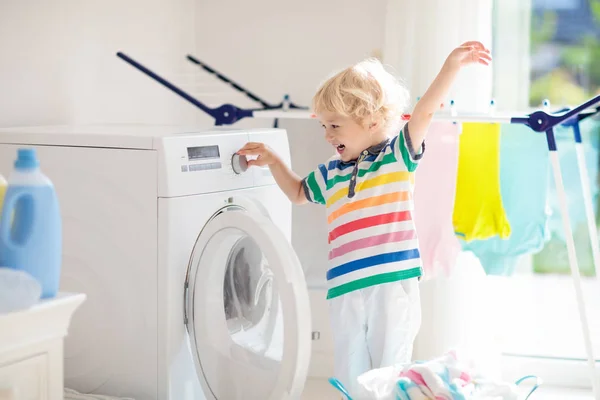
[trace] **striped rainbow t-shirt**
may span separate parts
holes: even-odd
[[[344,163],[337,155],[320,166],[303,180],[304,193],[310,202],[327,206],[329,253],[330,266],[327,273],[328,300],[350,292],[372,286],[421,276],[422,268],[415,226],[412,216],[413,208],[414,173],[425,148],[423,144],[419,155],[414,152],[406,124],[398,136],[363,151],[358,160]]]

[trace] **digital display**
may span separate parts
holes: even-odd
[[[210,146],[188,147],[187,150],[188,154],[188,158],[190,161],[195,160],[209,159],[220,158],[219,146],[215,145],[214,146]]]

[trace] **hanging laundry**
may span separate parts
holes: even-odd
[[[453,219],[455,233],[461,239],[467,242],[486,239],[496,236],[506,239],[510,236],[511,228],[504,209],[500,189],[500,153],[500,125],[487,123],[464,123],[460,138],[458,168]]]
[[[448,122],[433,122],[430,127],[427,136],[427,156],[422,159],[416,172],[414,197],[415,201],[414,218],[419,242],[422,261],[424,279],[434,277],[441,273],[447,275],[454,266],[461,249],[452,224],[452,217],[456,187],[456,176],[458,165],[459,126]]]
[[[594,274],[593,259],[590,244],[583,196],[572,128],[562,126],[555,129],[555,135],[562,175],[568,202],[568,210],[575,241],[576,250],[581,274],[585,276],[590,276]],[[552,238],[542,251],[534,256],[534,272],[570,274],[566,246],[566,239],[555,185],[551,183],[549,193],[549,202],[551,213],[549,224],[549,228]],[[592,197],[592,203],[596,205],[599,192],[598,181],[598,159],[599,155],[598,146],[598,135],[600,131],[600,125],[598,121],[588,118],[580,123],[585,159],[585,164],[588,170],[590,190]]]
[[[487,240],[477,240],[463,243],[463,250],[470,250],[479,258],[486,273],[490,275],[509,275],[514,272],[519,256],[539,252],[549,238],[548,221],[550,217],[548,205],[549,175],[549,153],[545,134],[536,132],[524,125],[506,124],[501,126],[500,163],[500,182],[502,202],[511,228],[511,236],[505,239],[494,237]]]

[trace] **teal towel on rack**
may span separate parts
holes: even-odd
[[[545,135],[534,131],[526,126],[518,124],[505,124],[501,126],[500,149],[500,183],[503,206],[511,227],[511,236],[505,240],[495,237],[485,240],[476,240],[469,243],[462,241],[463,250],[470,250],[479,258],[486,273],[492,275],[509,275],[513,273],[519,256],[540,251],[549,237],[548,224],[549,216],[548,203],[549,181],[549,153]]]

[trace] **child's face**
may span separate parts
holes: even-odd
[[[325,139],[332,145],[343,161],[350,161],[358,158],[362,151],[372,146],[373,136],[371,131],[374,127],[367,127],[360,124],[351,118],[328,112],[324,112],[318,115],[318,118],[325,130]]]

